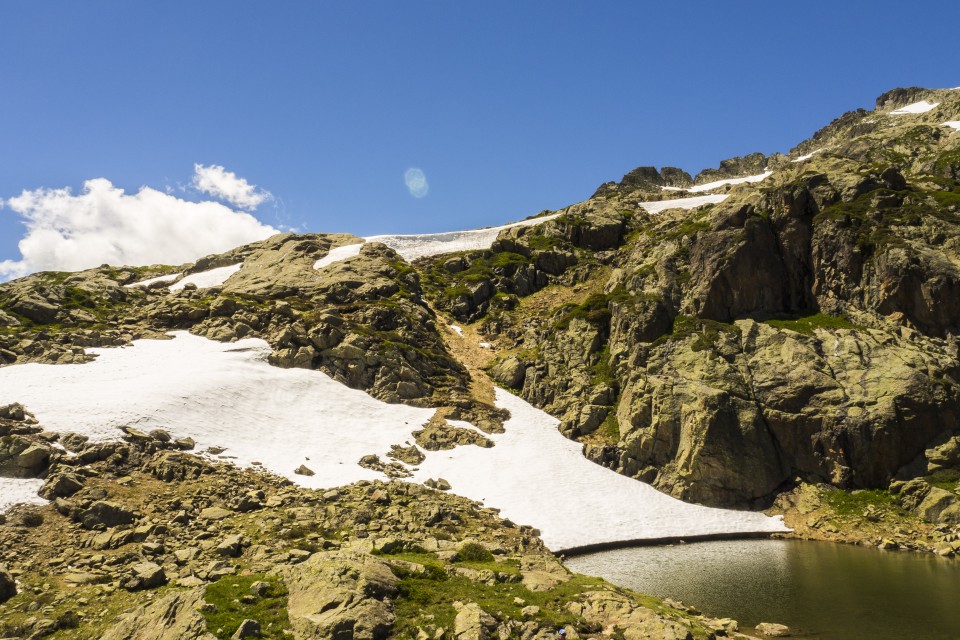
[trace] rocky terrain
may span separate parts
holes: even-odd
[[[493,406],[493,382],[560,419],[563,434],[582,443],[587,458],[690,502],[782,512],[798,536],[935,552],[948,557],[960,552],[960,295],[960,132],[941,123],[960,120],[960,91],[896,89],[877,99],[876,110],[847,112],[785,155],[750,154],[692,176],[679,169],[640,167],[538,225],[504,229],[489,249],[424,257],[409,264],[383,243],[365,243],[356,257],[315,269],[314,263],[357,237],[283,234],[184,266],[102,267],[78,273],[40,273],[0,285],[0,364],[86,362],[88,346],[116,346],[182,329],[219,341],[259,336],[270,343],[275,366],[316,369],[385,401],[439,409],[417,436],[416,444],[428,451],[493,442],[447,421],[464,419],[493,434],[508,416]],[[127,430],[124,441],[90,444],[73,435],[44,432],[21,406],[0,407],[0,476],[44,479],[45,507],[17,507],[0,526],[0,635],[8,637],[121,638],[254,637],[291,637],[542,638],[564,625],[573,636],[696,638],[735,633],[733,621],[717,621],[565,571],[531,531],[443,491],[403,483],[361,483],[326,492],[310,492],[256,470],[240,470],[193,455],[190,441]],[[130,286],[159,277],[198,273],[243,263],[222,285],[168,290],[169,282]],[[751,176],[756,180],[711,189],[726,196],[693,209],[651,209],[650,204],[700,194],[705,184]],[[893,111],[924,99],[937,108],[901,115]],[[413,446],[395,451],[396,459],[415,465],[420,452]]]
[[[101,638],[110,640],[261,637],[268,638],[551,638],[561,626],[573,637],[602,635],[627,638],[702,639],[725,635],[739,637],[735,620],[708,618],[683,605],[636,594],[593,578],[570,574],[539,540],[536,531],[500,518],[495,511],[441,491],[402,482],[363,482],[327,491],[308,491],[269,474],[208,461],[188,451],[192,443],[172,440],[165,432],[142,433],[129,428],[122,441],[91,444],[75,434],[45,433],[19,406],[4,409],[5,440],[21,452],[11,457],[46,477],[41,493],[51,504],[17,507],[0,518],[0,638]]]
[[[960,202],[960,135],[938,123],[955,118],[960,107],[957,91],[900,90],[880,97],[877,112],[858,111],[841,117],[791,153],[819,151],[800,163],[782,156],[738,159],[692,181],[696,183],[768,168],[774,173],[761,182],[731,186],[726,201],[693,210],[648,214],[637,204],[661,197],[666,183],[684,184],[673,171],[637,170],[542,226],[502,234],[490,252],[442,259],[425,265],[427,290],[437,306],[463,319],[478,322],[485,338],[500,349],[490,372],[496,380],[561,418],[566,435],[583,441],[588,457],[685,499],[716,505],[769,506],[777,495],[803,482],[848,489],[887,488],[892,481],[919,478],[957,466],[951,454],[930,459],[927,449],[958,434],[958,408],[955,288],[958,281],[957,225]],[[941,104],[930,114],[891,116],[890,110],[924,98]],[[474,273],[473,261],[492,265],[492,274]]]

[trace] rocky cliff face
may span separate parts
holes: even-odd
[[[590,200],[569,209],[525,243],[565,250],[571,257],[561,275],[545,273],[541,288],[571,301],[545,308],[531,298],[485,314],[484,329],[504,350],[491,374],[532,402],[562,418],[565,434],[583,440],[588,457],[685,499],[721,505],[762,504],[799,479],[850,488],[885,487],[933,441],[960,430],[958,396],[957,309],[960,136],[938,123],[960,115],[958,92],[907,90],[882,95],[876,112],[854,112],[839,119],[797,149],[814,155],[799,163],[782,156],[739,158],[695,179],[696,183],[769,169],[775,173],[762,182],[728,187],[724,203],[649,216],[635,203],[646,200],[658,174],[637,170],[649,178],[641,184],[631,173],[618,185],[606,185]],[[622,225],[602,251],[591,251],[564,229],[576,223],[583,237],[596,237],[614,218]],[[931,114],[891,115],[890,111],[917,99],[940,103]],[[497,291],[510,292],[510,283],[491,282]]]

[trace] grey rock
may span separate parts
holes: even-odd
[[[84,528],[93,529],[99,526],[110,528],[122,525],[128,525],[133,523],[137,520],[137,515],[125,507],[117,503],[106,501],[99,501],[94,503],[86,510],[80,514],[80,521]]]
[[[791,634],[791,630],[785,625],[774,623],[762,622],[755,627],[758,632],[769,637],[789,637]]]
[[[260,637],[261,626],[259,622],[251,619],[244,619],[241,623],[236,632],[231,636],[231,640],[240,640],[245,638]]]
[[[5,602],[17,594],[17,590],[15,580],[4,565],[0,565],[0,603]]]
[[[314,471],[302,464],[294,470],[294,474],[306,476],[311,476],[316,475]]]
[[[126,589],[131,591],[155,588],[167,584],[167,577],[162,567],[152,562],[142,562],[136,564],[131,567],[130,573],[126,579],[122,581],[121,586]]]
[[[215,547],[215,551],[218,555],[226,557],[240,557],[243,547],[244,540],[242,535],[238,534],[233,534],[235,535],[228,536]]]
[[[155,602],[142,605],[130,612],[123,615],[121,621],[109,628],[100,640],[216,640],[214,636],[206,630],[206,620],[198,610],[203,602],[204,588],[193,588],[186,590],[173,590]]]
[[[498,382],[510,388],[514,389],[522,387],[524,378],[526,371],[526,367],[520,360],[513,356],[511,356],[496,364],[490,372],[492,377]]]
[[[48,446],[37,444],[33,444],[17,456],[17,464],[21,469],[28,470],[36,470],[46,466],[51,454],[51,450]]]
[[[476,603],[454,603],[455,609],[459,604],[459,609],[454,621],[454,637],[458,640],[486,640],[496,628],[496,620]]]
[[[82,489],[84,485],[84,481],[83,477],[71,472],[55,473],[48,477],[39,491],[39,495],[44,498],[50,500],[57,498],[67,498],[72,496]]]
[[[38,324],[50,324],[56,320],[60,309],[55,305],[35,295],[30,294],[26,294],[15,300],[8,307],[9,310],[22,316]]]

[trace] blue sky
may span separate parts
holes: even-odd
[[[104,178],[133,195],[144,185],[193,201],[206,197],[190,186],[196,164],[221,166],[274,196],[251,212],[264,224],[310,231],[346,231],[358,234],[428,232],[497,224],[583,200],[600,184],[643,164],[679,166],[693,173],[736,154],[785,151],[846,110],[873,106],[874,97],[895,86],[960,86],[957,46],[947,34],[960,18],[960,5],[954,2],[740,2],[289,2],[224,1],[141,3],[125,1],[0,3],[0,198],[8,200],[27,190],[68,188],[79,194],[86,179]],[[0,210],[0,259],[17,259],[24,225],[10,204]],[[409,168],[421,168],[430,190],[414,198],[403,182]]]

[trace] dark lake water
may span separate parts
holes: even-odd
[[[759,622],[784,623],[796,631],[793,637],[823,640],[957,640],[960,636],[960,561],[911,552],[897,552],[845,545],[789,540],[743,540],[615,550],[568,558],[565,563],[572,571],[605,578],[611,582],[644,593],[677,599],[696,607],[709,616],[737,618],[744,633]]]

